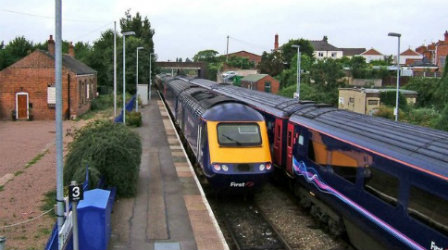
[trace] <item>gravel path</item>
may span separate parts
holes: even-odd
[[[48,239],[54,220],[51,216],[44,216],[32,222],[9,228],[4,228],[5,226],[30,219],[42,214],[40,207],[43,203],[44,194],[56,188],[56,172],[55,125],[54,121],[13,121],[0,121],[0,178],[7,175],[12,178],[0,188],[0,235],[7,236],[6,249],[42,249]],[[64,121],[64,133],[84,125],[87,121]],[[71,136],[64,136],[64,146],[71,140]],[[27,166],[34,159],[35,163]]]

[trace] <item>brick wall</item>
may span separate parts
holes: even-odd
[[[49,105],[47,101],[47,86],[54,86],[54,61],[44,53],[39,51],[35,51],[21,60],[0,72],[0,119],[11,119],[11,112],[16,109],[16,102],[15,100],[17,92],[24,92],[28,93],[30,106],[30,112],[36,120],[50,120],[55,118],[55,105]],[[79,105],[80,96],[78,84],[78,78],[92,82],[92,92],[96,93],[96,76],[94,75],[80,77],[63,66],[62,76],[63,117],[67,118],[79,115],[87,111],[90,107],[90,100]],[[96,95],[92,93],[91,100]]]
[[[240,57],[247,58],[251,61],[255,62],[255,64],[256,64],[260,63],[261,59],[261,56],[260,56],[250,53],[244,51],[240,51],[235,53],[229,54],[229,57],[236,56]]]
[[[271,92],[269,93],[277,94],[279,90],[279,81],[278,81],[270,76],[266,76],[255,83],[253,83],[254,89],[255,90],[263,92],[265,92],[265,84],[268,80],[271,84]],[[241,87],[246,88],[251,88],[251,83],[249,82],[244,82],[244,80],[241,84]]]

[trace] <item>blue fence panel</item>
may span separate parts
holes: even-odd
[[[136,96],[135,94],[131,99],[126,105],[125,107],[126,111],[130,112],[130,111],[134,110],[135,106]],[[114,120],[115,123],[122,123],[123,121],[123,109],[120,113]]]

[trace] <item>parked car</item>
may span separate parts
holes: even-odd
[[[223,78],[227,78],[228,79],[233,77],[238,74],[234,71],[227,71],[223,73],[222,76]]]

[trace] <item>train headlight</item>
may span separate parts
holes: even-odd
[[[223,165],[221,166],[223,171],[227,172],[229,169],[229,167],[227,165]]]
[[[262,171],[265,169],[265,165],[264,164],[260,164],[259,166],[259,170]]]
[[[266,170],[270,170],[272,166],[271,163],[267,163],[266,166]]]
[[[218,164],[214,164],[213,167],[216,171],[220,171],[221,170],[221,166]]]

